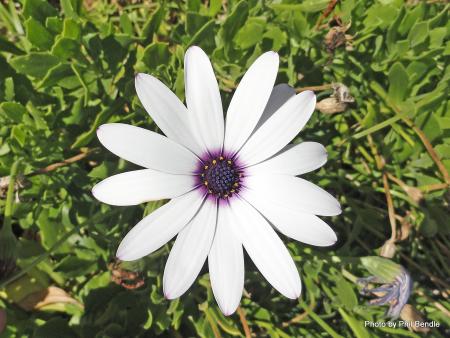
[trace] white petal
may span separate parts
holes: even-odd
[[[118,123],[112,123],[100,126],[97,131],[98,138],[105,147],[116,155],[128,161],[144,167],[171,173],[176,174],[189,174],[195,171],[199,159],[190,151],[169,138],[154,132],[141,128],[130,125]]]
[[[245,199],[258,210],[283,234],[298,241],[308,244],[318,246],[329,246],[335,244],[337,237],[333,230],[323,221],[317,216],[281,206],[270,202],[260,195],[251,190],[247,190],[245,194]]]
[[[201,48],[194,46],[186,50],[185,59],[185,83],[186,101],[191,120],[191,129],[197,138],[198,143],[203,145],[205,150],[214,151],[218,151],[222,149],[224,133],[224,125],[222,105],[218,84],[216,80],[212,66],[208,57]]]
[[[169,241],[193,218],[202,203],[204,198],[197,189],[182,196],[173,199],[169,202],[147,216],[131,229],[119,245],[116,255],[121,261],[131,261],[136,260],[153,252]]]
[[[235,198],[229,203],[236,221],[232,225],[237,233],[239,234],[245,249],[261,273],[273,287],[285,296],[292,299],[298,298],[301,292],[301,281],[295,264],[287,249],[279,237],[261,214],[245,201],[239,198]]]
[[[339,202],[330,194],[318,186],[303,179],[297,177],[285,175],[276,175],[262,174],[253,176],[245,177],[244,184],[248,189],[254,190],[255,193],[259,194],[271,202],[285,207],[317,215],[326,216],[334,216],[340,214],[341,210]],[[245,197],[246,189],[242,189],[240,193]]]
[[[320,143],[312,142],[302,142],[304,143],[297,144],[269,159],[246,169],[246,174],[250,175],[266,173],[273,174],[284,174],[296,176],[315,170],[325,164],[327,160],[327,151]]]
[[[277,75],[279,60],[278,54],[274,52],[266,52],[257,59],[250,67],[241,80],[232,98],[227,112],[224,148],[231,153],[236,153],[250,136],[262,114],[268,102]]]
[[[231,228],[230,209],[226,206],[219,206],[217,227],[212,246],[208,258],[209,272],[214,296],[222,312],[226,315],[232,314],[238,306],[242,295],[244,282],[244,259],[242,245],[233,233]]]
[[[216,227],[217,217],[217,204],[214,202],[206,201],[202,206],[198,213],[184,229],[180,231],[172,248],[164,270],[163,284],[164,294],[167,299],[174,299],[180,297],[192,284],[198,275],[206,259],[211,247]]]
[[[273,89],[264,111],[255,129],[257,129],[267,121],[280,107],[292,97],[296,95],[295,89],[287,84],[277,84]]]
[[[118,174],[110,177],[95,185],[92,191],[94,197],[100,201],[111,205],[122,206],[136,205],[145,202],[157,200],[173,198],[184,194],[190,191],[195,187],[196,183],[193,176],[168,174],[150,169],[144,169]]]
[[[167,137],[188,148],[200,156],[202,149],[196,142],[190,129],[189,117],[187,109],[175,94],[165,85],[153,76],[147,74],[139,73],[135,79],[135,85],[138,96],[142,104],[154,121]]]
[[[247,165],[256,164],[268,158],[276,153],[292,140],[301,130],[307,122],[314,110],[316,99],[313,91],[304,91],[290,99],[280,108],[252,135],[248,141],[239,152],[239,160]]]

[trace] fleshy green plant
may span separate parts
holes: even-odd
[[[6,308],[7,322],[2,337],[115,337],[194,336],[207,337],[248,336],[267,337],[383,337],[420,335],[405,328],[364,327],[365,321],[384,321],[385,306],[367,306],[365,297],[359,295],[357,279],[370,276],[359,258],[383,253],[408,270],[415,284],[408,302],[420,319],[442,323],[428,334],[434,337],[449,337],[448,262],[450,244],[448,214],[450,171],[449,54],[448,5],[443,1],[334,1],[190,0],[186,1],[26,0],[18,1],[0,1],[0,225],[6,225],[8,185],[13,180],[10,223],[17,253],[17,268],[0,282],[0,308]],[[169,302],[162,295],[162,273],[171,243],[138,262],[125,265],[114,258],[120,240],[136,222],[159,206],[160,202],[122,209],[100,204],[92,197],[91,188],[103,178],[137,168],[100,148],[95,132],[102,123],[120,122],[156,130],[156,126],[140,104],[134,89],[134,75],[139,72],[154,74],[184,100],[183,57],[188,46],[199,45],[213,61],[225,108],[248,65],[264,52],[272,49],[280,54],[280,69],[276,83],[288,83],[299,91],[313,89],[320,103],[304,131],[295,141],[316,141],[327,146],[328,160],[325,169],[305,177],[339,197],[344,213],[330,221],[339,239],[335,246],[324,250],[284,239],[300,271],[304,289],[298,302],[285,299],[270,287],[248,259],[244,295],[237,313],[227,318],[220,313],[214,301],[206,268],[201,272],[199,279],[182,298]],[[11,167],[20,158],[20,181],[11,174]]]

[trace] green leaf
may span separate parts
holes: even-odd
[[[0,37],[0,51],[6,52],[14,54],[24,54],[24,52],[13,43],[7,40],[5,37],[1,36]]]
[[[428,23],[426,22],[417,22],[412,28],[409,32],[408,36],[408,40],[411,47],[414,47],[425,41],[429,34]]]
[[[349,315],[344,309],[340,308],[339,307],[339,312],[344,320],[348,323],[353,332],[355,337],[360,338],[369,338],[373,336],[367,330],[362,323],[362,321],[356,318]]]
[[[24,130],[22,129],[24,128],[23,125],[15,125],[11,130],[11,138],[18,142],[18,143],[21,147],[25,146],[27,136]]]
[[[155,33],[157,33],[158,30],[164,18],[166,13],[164,5],[158,5],[157,9],[150,15],[145,24],[142,30],[142,34],[141,36],[145,39],[145,43],[149,43],[149,42],[153,41],[153,37]]]
[[[0,105],[0,114],[3,114],[9,118],[16,123],[20,123],[22,120],[24,114],[26,114],[26,108],[22,105],[20,103],[12,102],[2,102]]]
[[[63,37],[79,41],[81,38],[81,27],[78,21],[69,18],[64,20],[62,34]]]
[[[239,48],[246,49],[252,47],[259,42],[261,42],[261,38],[263,34],[265,27],[266,23],[264,18],[249,18],[243,27],[239,31],[235,36],[234,41]]]
[[[53,86],[63,79],[70,76],[73,76],[74,74],[69,64],[65,63],[59,63],[59,64],[49,70],[38,86],[44,88]]]
[[[192,38],[187,45],[190,46],[198,44],[201,47],[206,49],[210,46],[214,46],[214,33],[215,21],[216,20],[212,19],[206,23],[198,30]]]
[[[208,15],[211,17],[213,17],[219,13],[222,7],[222,0],[210,0],[209,2],[209,6]]]
[[[42,78],[47,74],[48,70],[55,66],[59,62],[58,58],[48,53],[31,52],[29,54],[12,58],[10,62],[11,66],[19,73],[27,75],[38,78]]]
[[[293,11],[301,11],[309,13],[313,13],[318,12],[323,10],[328,7],[329,1],[327,0],[306,0],[299,4],[283,4],[285,3],[277,4],[273,4],[269,5],[272,9],[276,10]]]
[[[120,25],[123,32],[128,35],[131,36],[133,35],[133,24],[129,17],[126,13],[123,13],[120,17]]]
[[[23,14],[26,19],[31,17],[44,24],[47,17],[56,16],[58,14],[56,10],[48,1],[44,0],[24,0]]]
[[[66,276],[71,277],[76,277],[86,275],[93,271],[95,269],[96,263],[95,261],[86,260],[73,255],[68,255],[61,259],[57,265],[55,271],[61,272],[65,274]]]
[[[186,32],[190,35],[195,35],[201,27],[203,27],[210,19],[209,17],[198,14],[200,13],[192,12],[187,12],[186,18],[186,22],[185,27],[186,25]]]
[[[439,27],[430,31],[430,48],[438,48],[442,46],[447,35],[447,28],[443,27]]]
[[[219,34],[222,38],[223,42],[226,44],[230,44],[237,33],[243,26],[247,19],[249,12],[249,7],[247,1],[240,1],[234,8],[231,14],[228,16],[223,24]]]
[[[25,23],[26,33],[27,39],[35,46],[41,49],[50,49],[53,43],[53,37],[43,25],[38,21],[30,17]]]
[[[80,43],[72,39],[66,38],[62,36],[58,37],[53,46],[51,52],[54,56],[56,56],[61,59],[67,59],[79,55],[80,51]]]
[[[57,17],[48,17],[45,22],[45,26],[48,30],[54,34],[59,34],[62,32],[64,24],[63,25],[63,20]]]
[[[160,65],[166,64],[171,56],[168,48],[168,44],[164,43],[156,42],[148,46],[144,51],[143,55],[142,60],[148,68],[152,69],[156,69]]]
[[[393,64],[389,71],[389,86],[388,95],[394,103],[399,103],[403,101],[406,97],[409,87],[409,79],[408,74],[403,65],[399,62],[395,62],[397,63]]]
[[[357,307],[358,302],[357,298],[351,283],[350,283],[346,280],[341,275],[337,275],[335,280],[336,282],[336,286],[334,290],[339,299],[340,303],[347,309],[352,310],[356,305]]]
[[[71,18],[76,18],[77,16],[77,15],[72,5],[72,4],[71,0],[60,0],[61,7],[66,17]]]
[[[271,50],[275,51],[279,51],[282,47],[286,45],[288,39],[287,36],[286,32],[282,31],[278,26],[270,25],[267,29],[267,30],[262,37],[270,39],[273,41]]]
[[[402,35],[403,35],[410,31],[411,27],[416,23],[421,20],[422,20],[425,10],[425,8],[424,3],[419,3],[418,5],[413,7],[412,10],[407,11],[407,12],[398,28],[398,32]],[[401,8],[405,10],[405,7]]]
[[[442,131],[440,125],[433,112],[429,112],[427,113],[418,115],[414,122],[420,127],[430,141],[432,142],[438,138],[442,135]]]

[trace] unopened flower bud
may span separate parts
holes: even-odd
[[[345,111],[347,107],[347,104],[343,102],[338,101],[335,97],[331,97],[323,99],[316,104],[316,109],[318,109],[321,113],[328,114],[333,114]]]

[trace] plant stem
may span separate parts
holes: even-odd
[[[310,317],[319,325],[330,335],[334,338],[344,338],[335,331],[321,318],[305,304],[302,302],[300,302],[301,307],[303,308],[308,315]]]
[[[4,213],[4,217],[3,226],[1,230],[2,233],[11,232],[11,220],[13,211],[15,183],[16,178],[18,170],[19,161],[13,162],[10,172],[10,177],[6,199],[6,203]]]

